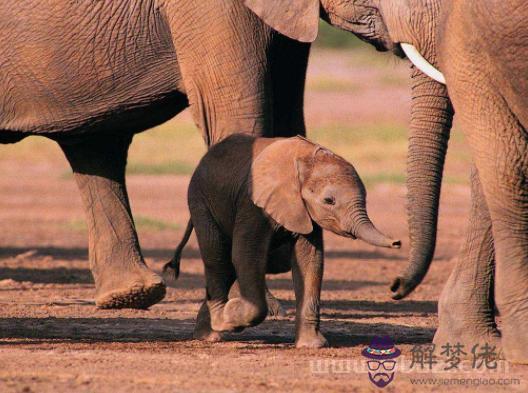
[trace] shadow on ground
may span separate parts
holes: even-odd
[[[43,269],[38,267],[38,259],[49,257],[60,260],[88,260],[88,252],[86,248],[38,247],[2,247],[0,251],[0,258],[14,258],[23,261],[36,259],[35,267],[14,267],[10,266],[0,267],[0,279],[11,279],[17,281],[27,281],[35,283],[45,283],[68,284],[78,283],[83,284],[93,284],[93,279],[89,269],[61,267]],[[357,280],[359,281],[324,279],[324,290],[354,290],[369,286],[378,286],[385,285],[385,282]],[[169,284],[175,288],[192,289],[203,285],[203,278],[201,274],[182,273],[178,281]],[[328,251],[326,255],[327,259],[338,258],[360,258],[365,259],[388,258],[388,256],[374,252],[370,253],[366,252]],[[147,258],[167,260],[172,256],[173,250],[163,249],[146,249],[142,251]],[[268,280],[270,289],[281,290],[293,290],[291,278],[274,278]],[[197,262],[186,261],[186,259],[200,259],[198,249],[188,248],[185,252],[182,264]]]
[[[33,283],[44,283],[67,284],[77,283],[84,284],[94,283],[91,273],[88,269],[69,268],[61,267],[53,268],[49,269],[29,268],[22,267],[18,268],[8,267],[0,267],[0,280],[11,279],[20,282],[29,281]]]
[[[192,331],[194,327],[194,320],[190,319],[175,320],[140,318],[0,318],[0,346],[4,345],[41,343],[45,340],[76,342],[159,342],[188,341],[192,340]],[[416,344],[431,341],[435,329],[420,327],[412,327],[396,324],[377,323],[369,324],[339,321],[324,324],[322,329],[332,347],[350,347],[362,344],[368,344],[373,336],[388,335],[399,344]],[[270,320],[255,328],[251,328],[241,333],[225,335],[225,341],[230,342],[274,344],[290,344],[294,342],[294,319],[287,320]]]
[[[87,248],[81,247],[68,248],[66,247],[51,247],[29,246],[27,247],[0,247],[0,258],[26,258],[26,255],[31,258],[46,257],[51,257],[55,259],[68,260],[77,260],[81,259],[88,260],[88,252]],[[147,249],[142,250],[144,256],[148,258],[163,259],[169,260],[174,253],[174,249]],[[185,250],[184,257],[187,258],[199,258],[199,251],[195,249],[190,248]]]
[[[0,247],[0,258],[12,258],[23,257],[28,254],[31,257],[51,257],[55,259],[69,260],[88,259],[88,252],[87,248],[79,247],[75,248],[55,247],[27,246],[29,247]],[[355,250],[329,250],[325,252],[325,259],[339,259],[343,258],[366,259],[375,259],[404,260],[407,258],[403,255],[397,255],[378,250],[373,251]],[[145,248],[141,250],[146,258],[168,260],[174,255],[174,249],[167,249]],[[186,247],[183,253],[183,259],[200,259],[200,254],[198,249],[191,247]]]
[[[175,341],[190,339],[194,325],[194,319],[176,320],[148,318],[49,318],[0,318],[0,339],[63,339],[77,341]]]

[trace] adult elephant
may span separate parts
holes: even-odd
[[[161,300],[166,292],[163,280],[145,266],[138,242],[125,185],[125,169],[128,149],[134,134],[166,121],[188,106],[207,143],[211,144],[234,132],[287,136],[304,133],[303,92],[309,45],[296,42],[278,34],[263,23],[239,1],[212,0],[204,1],[181,0],[45,1],[20,0],[14,3],[0,3],[0,143],[14,143],[30,135],[46,136],[58,142],[70,163],[80,190],[88,222],[90,265],[96,284],[96,304],[101,308],[147,307]]]
[[[472,176],[472,205],[467,238],[456,265],[442,294],[439,305],[440,324],[435,336],[436,344],[463,342],[469,351],[473,345],[492,342],[501,345],[507,360],[528,364],[526,348],[528,344],[528,168],[528,43],[528,10],[523,0],[502,1],[444,0],[301,0],[294,2],[282,0],[245,0],[246,4],[267,23],[285,35],[308,42],[315,38],[320,14],[332,24],[350,31],[381,49],[403,50],[416,65],[412,73],[412,116],[409,140],[408,171],[408,205],[411,249],[409,269],[392,286],[396,298],[403,298],[422,281],[432,259],[435,246],[439,194],[443,167],[453,112],[452,105],[460,114],[461,123],[473,153],[475,165]],[[499,311],[502,319],[501,334],[497,329],[494,318],[494,305]]]

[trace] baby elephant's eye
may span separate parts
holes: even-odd
[[[326,204],[331,205],[335,205],[335,198],[333,197],[325,197],[323,201]]]

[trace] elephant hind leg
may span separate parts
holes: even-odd
[[[125,170],[128,148],[132,139],[131,135],[96,135],[74,144],[60,144],[71,166],[80,191],[88,223],[90,268],[94,277],[96,288],[96,305],[101,308],[137,308],[144,309],[162,300],[165,295],[165,285],[161,277],[150,270],[145,264],[141,253],[129,203],[125,182]]]
[[[272,244],[272,246],[268,256],[266,274],[281,274],[292,270],[292,260],[294,249],[294,245],[292,241],[289,241],[278,246]],[[268,312],[269,316],[277,316],[282,317],[286,315],[286,313],[278,299],[272,294],[266,285],[266,299],[268,307]]]
[[[435,334],[434,341],[438,349],[447,344],[453,345],[457,343],[463,344],[465,349],[470,349],[476,344],[483,345],[487,343],[494,346],[499,350],[500,344],[500,335],[495,322],[493,292],[495,255],[494,250],[491,219],[476,168],[472,168],[471,183],[471,193],[472,203],[465,242],[457,258],[456,264],[442,292],[439,302],[439,326]]]
[[[268,315],[272,317],[282,317],[286,316],[286,313],[279,300],[270,292],[269,288],[266,287],[266,301],[268,308]]]

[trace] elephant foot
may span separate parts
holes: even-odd
[[[528,355],[526,352],[526,345],[528,345],[528,339],[525,327],[523,330],[523,325],[518,325],[512,328],[505,328],[502,330],[503,334],[502,345],[505,359],[512,363],[521,364],[528,364]]]
[[[439,353],[446,350],[447,346],[463,345],[462,350],[465,354],[461,354],[460,359],[468,359],[473,356],[472,349],[476,346],[478,348],[487,345],[495,348],[496,355],[500,357],[502,352],[501,339],[501,335],[495,323],[493,312],[489,310],[475,313],[480,309],[478,305],[458,304],[444,304],[440,307],[439,314],[440,325],[434,335],[433,342],[436,347],[436,351]]]
[[[272,294],[268,291],[266,291],[266,299],[268,310],[268,316],[275,317],[285,317],[286,313],[281,304],[279,300]]]
[[[256,326],[266,318],[268,312],[266,303],[260,306],[241,298],[232,298],[224,305],[220,305],[214,302],[208,302],[210,314],[211,314],[211,326],[213,330],[220,332],[239,332],[248,327]]]
[[[221,333],[216,331],[212,330],[209,324],[205,325],[199,325],[198,321],[193,332],[193,339],[209,342],[218,342],[223,341],[223,337]]]
[[[512,363],[521,364],[528,364],[528,353],[526,349],[528,345],[528,329],[527,331],[528,318],[505,316],[500,307],[501,312],[502,324],[501,323],[502,345],[505,359]],[[523,308],[528,306],[528,304],[523,304],[517,307],[517,309]],[[527,303],[527,301],[522,302]]]
[[[193,333],[193,338],[198,340],[210,342],[218,342],[223,340],[223,337],[221,333],[213,330],[211,327],[211,320],[208,305],[205,300],[202,304],[197,316],[195,327]]]
[[[496,329],[488,332],[479,331],[478,333],[469,329],[463,332],[455,330],[451,330],[440,328],[436,332],[433,339],[433,343],[436,346],[435,351],[439,354],[446,351],[449,346],[453,351],[453,347],[459,345],[463,352],[459,354],[458,358],[463,359],[472,359],[474,355],[472,350],[480,351],[486,345],[490,348],[494,348],[494,352],[498,360],[504,358],[503,353],[501,335]]]
[[[310,328],[306,328],[298,332],[295,344],[296,348],[313,348],[315,349],[329,346],[328,342],[322,333],[318,329]]]
[[[99,289],[96,298],[96,307],[103,309],[118,309],[125,308],[146,309],[162,300],[166,293],[166,286],[161,277],[154,273],[147,270],[143,280],[138,280],[137,278],[128,285],[124,285],[117,289],[108,289],[110,290]]]

